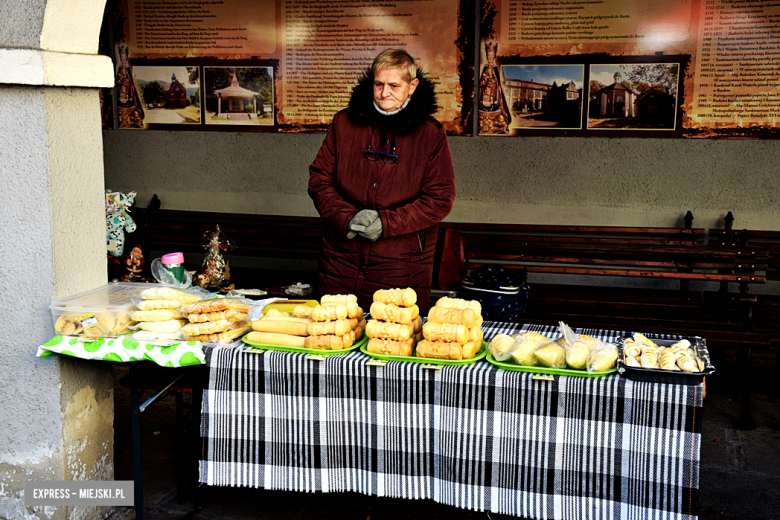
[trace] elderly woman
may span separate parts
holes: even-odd
[[[445,130],[432,116],[437,110],[434,86],[405,50],[387,49],[378,55],[353,89],[348,107],[335,115],[327,135],[310,169],[308,192],[326,225],[319,267],[321,294],[356,294],[362,307],[368,311],[374,291],[381,288],[412,287],[417,291],[419,308],[425,312],[429,306],[434,254],[437,238],[438,224],[451,210],[455,196],[454,170]]]

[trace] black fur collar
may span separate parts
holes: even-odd
[[[401,135],[411,133],[417,130],[428,117],[433,115],[439,109],[433,84],[428,78],[426,73],[418,70],[417,77],[419,83],[407,106],[400,112],[391,116],[385,116],[376,111],[373,104],[373,78],[370,69],[366,69],[358,80],[358,84],[353,88],[348,108],[349,117],[353,123],[359,125],[367,125],[376,124],[382,127],[387,132]]]

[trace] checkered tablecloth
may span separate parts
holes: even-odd
[[[554,376],[554,381],[535,381],[528,373],[500,370],[485,362],[436,370],[424,369],[420,364],[390,362],[384,367],[366,366],[367,357],[358,351],[320,361],[307,360],[305,355],[277,352],[245,353],[239,348],[216,347],[205,350],[211,378],[203,400],[201,482],[217,486],[245,486],[297,491],[358,492],[372,495],[432,500],[457,507],[541,519],[688,519],[697,517],[702,387],[634,382],[616,374],[600,378]],[[560,335],[551,327],[484,322],[486,341],[499,333],[536,330],[554,339]],[[613,341],[624,333],[579,329],[581,333]]]

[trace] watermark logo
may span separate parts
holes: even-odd
[[[27,480],[25,484],[25,506],[134,506],[134,481],[42,481]]]

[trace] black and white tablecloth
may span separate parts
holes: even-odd
[[[263,354],[244,353],[242,348],[208,348],[205,357],[211,373],[203,402],[200,482],[216,486],[246,486],[295,491],[356,492],[380,496],[426,499],[473,510],[544,519],[688,519],[697,517],[702,387],[634,382],[618,375],[596,378],[555,376],[554,381],[533,380],[529,373],[500,370],[483,360],[473,365],[426,369],[419,364],[390,362],[384,367],[366,366],[368,358],[358,351],[316,362],[303,355],[268,351]],[[554,339],[560,335],[551,327],[484,322],[486,341],[498,334],[534,329]],[[613,341],[622,333],[583,329],[576,331]]]

